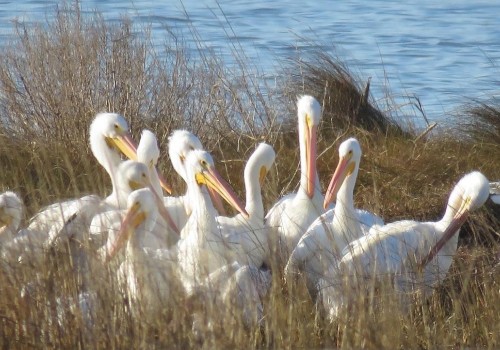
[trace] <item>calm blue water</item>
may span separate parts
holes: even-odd
[[[307,52],[317,45],[341,57],[363,81],[372,76],[372,94],[381,107],[388,92],[397,104],[406,105],[405,95],[414,95],[419,97],[429,120],[444,123],[450,114],[470,98],[487,99],[493,96],[499,96],[500,54],[500,1],[461,1],[445,0],[438,2],[429,0],[410,2],[375,0],[369,2],[360,0],[340,2],[313,0],[291,1],[233,0],[185,0],[159,1],[81,0],[83,11],[99,10],[107,20],[114,21],[126,14],[138,23],[152,24],[154,38],[160,44],[166,26],[183,36],[186,41],[195,47],[192,31],[193,27],[201,37],[203,44],[220,54],[230,66],[233,61],[231,42],[238,42],[247,56],[262,73],[262,79],[271,80],[284,58]],[[43,20],[52,13],[58,1],[27,0],[23,1],[0,1],[0,41],[5,41],[11,30],[11,20],[15,19],[28,22]],[[405,107],[400,114],[416,114],[410,107]]]

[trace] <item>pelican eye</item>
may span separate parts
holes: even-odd
[[[188,149],[189,147],[189,151],[193,151],[194,149],[194,147],[190,145],[189,145]]]
[[[205,160],[201,160],[200,163],[203,168],[207,168],[208,164]]]

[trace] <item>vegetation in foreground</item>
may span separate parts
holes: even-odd
[[[498,180],[500,172],[500,105],[495,101],[465,107],[455,130],[421,132],[398,120],[396,108],[388,115],[371,102],[368,88],[353,77],[341,62],[324,54],[291,63],[289,69],[300,74],[284,74],[276,89],[267,87],[264,92],[250,65],[229,69],[212,54],[195,56],[172,34],[166,34],[164,54],[154,51],[147,29],[138,28],[126,20],[116,24],[105,23],[98,15],[85,16],[76,8],[65,8],[46,27],[28,28],[18,26],[13,45],[3,47],[0,63],[0,187],[20,193],[26,205],[26,220],[42,207],[58,200],[90,193],[107,194],[109,181],[92,156],[87,142],[89,121],[100,111],[116,111],[127,117],[136,138],[143,128],[151,128],[157,135],[163,152],[159,167],[180,195],[185,186],[173,172],[165,155],[168,134],[176,128],[187,128],[198,135],[217,161],[219,170],[237,190],[241,191],[244,162],[259,141],[268,141],[277,151],[276,165],[263,190],[267,208],[282,195],[293,190],[299,181],[295,105],[296,95],[314,94],[324,107],[319,144],[318,168],[324,189],[337,161],[337,146],[349,136],[358,137],[364,153],[355,193],[356,206],[377,212],[388,222],[405,218],[433,221],[442,215],[449,191],[462,175],[474,169],[480,170],[491,180]],[[461,232],[460,246],[446,280],[428,300],[416,299],[407,312],[403,312],[392,295],[379,286],[369,295],[360,295],[358,303],[333,323],[327,323],[301,283],[285,286],[277,275],[265,303],[265,317],[262,328],[248,329],[230,312],[222,313],[214,325],[201,330],[206,347],[363,347],[367,348],[498,347],[500,343],[500,209],[488,201],[483,209],[472,215]],[[200,338],[192,333],[192,306],[180,297],[175,300],[176,308],[132,318],[125,299],[119,295],[110,267],[96,266],[93,273],[98,300],[90,322],[77,303],[79,288],[66,251],[48,251],[43,263],[2,261],[0,276],[0,342],[6,347],[122,348],[199,346]]]

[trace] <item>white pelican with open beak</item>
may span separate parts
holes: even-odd
[[[410,292],[421,291],[425,294],[430,293],[446,276],[457,248],[459,230],[466,220],[470,212],[479,208],[487,201],[489,194],[489,184],[485,176],[479,172],[475,171],[464,176],[456,185],[450,195],[445,213],[442,219],[436,222],[421,222],[409,220],[399,221],[380,226],[373,226],[368,234],[349,244],[345,249],[338,267],[333,267],[326,278],[322,282],[323,302],[326,310],[331,310],[330,315],[333,319],[340,306],[348,302],[349,296],[355,296],[351,289],[344,290],[340,288],[343,278],[348,288],[370,288],[374,284],[370,282],[378,279],[392,281],[394,289],[403,296]]]
[[[318,101],[311,96],[301,96],[297,102],[298,114],[298,126],[300,153],[300,164],[301,172],[299,189],[296,193],[285,196],[270,209],[266,217],[266,225],[268,229],[272,250],[279,249],[284,264],[287,260],[289,255],[293,250],[303,234],[315,219],[324,212],[322,205],[323,200],[316,168],[317,150],[316,152],[317,129],[321,116],[321,107]]]
[[[223,234],[219,229],[216,219],[217,213],[208,194],[207,186],[219,193],[221,197],[238,211],[248,218],[248,214],[243,205],[227,182],[223,179],[215,168],[213,160],[208,152],[193,149],[188,155],[185,161],[188,191],[187,197],[191,204],[192,212],[181,233],[181,239],[178,243],[178,252],[179,268],[183,284],[189,295],[197,285],[202,283],[209,274],[235,260],[233,253],[227,246],[224,240]]]
[[[373,225],[384,225],[383,219],[369,212],[354,208],[353,194],[361,158],[361,148],[358,141],[354,138],[350,138],[342,143],[339,148],[339,160],[326,194],[324,202],[325,210],[336,198],[336,204],[334,208],[329,210],[314,221],[302,237],[289,258],[285,271],[285,276],[290,277],[298,270],[304,272],[310,291],[314,291],[319,278],[324,277],[327,269],[340,260],[343,249],[351,242],[365,235]]]

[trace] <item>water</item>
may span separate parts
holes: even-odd
[[[439,2],[427,0],[414,3],[382,0],[337,2],[312,0],[291,1],[233,0],[190,0],[162,2],[158,1],[81,0],[83,11],[99,10],[108,21],[117,21],[124,13],[138,23],[152,24],[154,39],[160,44],[166,26],[182,36],[195,48],[192,27],[200,34],[203,44],[221,55],[229,65],[233,63],[230,43],[237,43],[262,73],[262,79],[269,79],[277,72],[284,59],[319,47],[337,55],[348,63],[349,68],[363,80],[372,77],[372,93],[376,100],[383,99],[389,89],[389,93],[396,103],[404,105],[408,100],[403,96],[414,95],[420,99],[429,120],[446,124],[449,115],[473,99],[487,100],[499,95],[500,29],[498,20],[500,13],[500,2],[486,1],[462,1],[446,0]],[[58,1],[29,0],[23,1],[0,1],[0,41],[5,41],[11,31],[13,19],[29,22],[43,20],[52,13]],[[415,110],[402,108],[402,112],[414,116]]]

